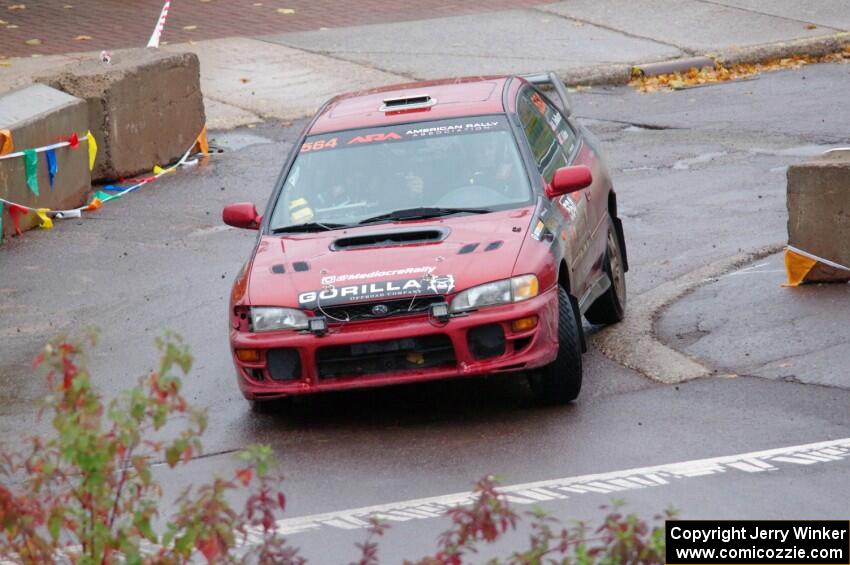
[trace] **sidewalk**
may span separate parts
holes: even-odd
[[[547,4],[529,0],[481,0],[448,5],[434,0],[393,3],[296,0],[292,2],[236,0],[227,4],[217,0],[175,0],[163,39],[171,42],[163,48],[196,51],[202,62],[202,83],[207,103],[208,124],[211,129],[229,128],[266,120],[289,120],[311,114],[323,101],[338,92],[411,80],[451,76],[555,69],[570,80],[581,76],[622,81],[633,64],[832,36],[850,31],[850,5],[844,0],[822,0],[804,5],[794,0],[576,0]],[[114,9],[108,19],[132,28],[102,26],[102,17],[80,17],[81,12],[91,14],[95,0],[78,1],[63,25],[60,42],[41,42],[42,53],[60,48],[143,45],[158,11],[158,1],[146,0],[142,7]],[[0,92],[28,83],[31,76],[95,53],[91,52],[0,61]],[[28,8],[2,14],[2,20],[28,22],[29,35],[48,37],[50,30],[31,15],[45,9],[55,18],[58,8]],[[66,41],[72,32],[86,33],[95,24],[106,39],[82,41]],[[0,53],[22,54],[19,45],[0,34]],[[233,34],[241,37],[219,38],[178,44],[174,42]],[[295,9],[295,14],[283,15],[277,9]],[[446,16],[423,21],[409,21],[430,16]],[[333,27],[352,23],[365,24],[352,27]],[[845,34],[837,42],[850,40]]]

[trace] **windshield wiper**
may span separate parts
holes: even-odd
[[[351,227],[353,227],[347,224],[312,222],[306,222],[308,223],[296,224],[272,229],[272,234],[300,232],[306,232],[327,231]]]
[[[417,219],[423,219],[444,216],[461,213],[469,213],[478,214],[492,212],[488,209],[476,208],[454,208],[432,207],[419,207],[415,208],[402,209],[364,219],[359,222],[360,225],[385,221],[397,221]]]

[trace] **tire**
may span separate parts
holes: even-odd
[[[564,287],[558,286],[558,293],[558,355],[554,362],[537,370],[529,376],[529,382],[536,399],[543,404],[565,404],[578,397],[582,382],[581,329],[578,325],[572,302]]]
[[[614,228],[614,222],[611,218],[609,222],[607,249],[604,264],[604,270],[612,283],[606,292],[594,301],[585,314],[585,318],[592,324],[611,324],[619,322],[624,318],[626,299],[625,265],[618,236]]]

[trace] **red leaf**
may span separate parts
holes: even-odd
[[[221,553],[221,549],[217,537],[211,537],[199,542],[198,548],[205,557],[209,563],[213,563]]]
[[[248,486],[253,476],[253,471],[249,468],[238,470],[236,474],[238,479],[242,482],[243,486]]]

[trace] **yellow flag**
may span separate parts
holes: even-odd
[[[201,131],[201,132],[197,139],[197,144],[202,155],[206,157],[209,155],[209,147],[207,137],[207,131],[205,126]]]
[[[91,171],[93,169],[97,153],[97,144],[93,135],[90,131],[87,131],[88,150],[89,162],[89,167]]]
[[[41,208],[36,210],[36,213],[40,221],[41,221],[40,228],[45,229],[49,229],[53,228],[53,222],[51,218],[46,215],[50,210],[47,208]]]
[[[164,169],[158,165],[155,165],[153,169],[153,174],[158,176],[164,174],[170,173],[175,171],[176,169],[174,168]]]

